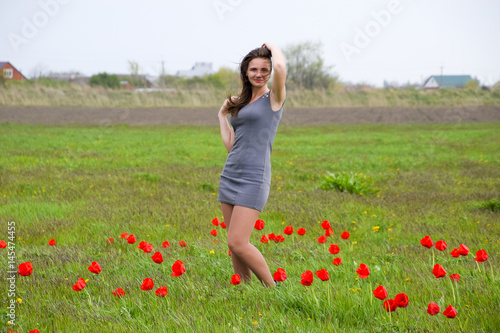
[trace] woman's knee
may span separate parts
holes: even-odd
[[[241,239],[232,238],[228,239],[227,244],[232,253],[238,255],[245,251],[245,247],[248,245],[248,241],[243,240]]]

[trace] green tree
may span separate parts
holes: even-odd
[[[118,76],[116,75],[112,75],[105,73],[100,73],[96,75],[94,75],[90,78],[90,82],[89,82],[91,86],[102,86],[104,87],[116,89],[121,88],[120,80]]]
[[[338,78],[330,73],[332,66],[326,66],[322,57],[321,56],[322,44],[320,43],[305,42],[300,44],[290,45],[284,48],[283,52],[286,58],[287,64],[287,85],[292,89],[326,89],[335,85]]]

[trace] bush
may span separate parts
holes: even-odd
[[[328,175],[319,177],[324,181],[320,184],[320,188],[324,190],[331,190],[333,189],[342,192],[346,191],[352,194],[369,195],[376,194],[380,190],[371,188],[373,182],[371,178],[365,175],[361,174],[348,173],[344,172],[340,173],[334,173],[328,172]]]
[[[90,82],[89,82],[91,86],[101,86],[109,88],[117,89],[121,88],[120,80],[118,76],[116,75],[110,75],[106,73],[99,73],[101,74],[94,75],[90,78]]]
[[[490,210],[494,212],[500,212],[500,200],[496,199],[490,199],[490,200],[483,202],[475,202],[471,204],[472,208],[484,210]]]

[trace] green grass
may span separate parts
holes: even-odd
[[[210,236],[212,218],[222,218],[217,196],[219,176],[227,156],[217,127],[139,127],[29,126],[4,123],[0,125],[0,239],[8,240],[7,222],[15,221],[17,265],[30,260],[35,269],[31,277],[16,276],[17,307],[16,329],[23,333],[36,328],[42,332],[245,332],[249,331],[276,332],[405,332],[410,331],[491,332],[499,328],[500,280],[498,257],[500,250],[500,228],[498,211],[474,208],[474,203],[487,202],[500,196],[500,124],[382,125],[305,127],[280,127],[274,143],[272,159],[273,173],[270,197],[260,217],[267,223],[263,231],[253,231],[251,241],[263,252],[273,273],[282,266],[289,277],[278,289],[266,290],[256,280],[248,285],[231,286],[232,265],[227,254],[226,231],[217,226],[218,237]],[[379,192],[371,197],[318,189],[326,171],[368,175]],[[390,298],[404,291],[409,297],[409,306],[388,314],[371,292],[380,284],[387,288]],[[285,236],[285,243],[259,243],[262,234],[281,234],[286,225],[308,230],[305,236]],[[452,288],[449,278],[435,279],[432,273],[432,252],[449,274],[459,273],[462,279]],[[306,270],[316,271],[325,267],[331,275],[328,283],[315,278],[311,287],[300,285],[300,275]],[[7,330],[7,275],[0,274],[1,295],[0,329]],[[439,304],[442,312],[450,303],[459,311],[456,319],[448,319],[441,313],[432,317],[425,312],[430,301]],[[426,235],[449,244],[445,252],[423,248],[418,241]],[[323,245],[315,240],[324,233],[318,222],[329,219],[335,234]],[[187,271],[182,277],[170,277],[172,263],[179,259],[185,263]],[[328,244],[338,244],[343,264],[334,267]],[[472,250],[468,257],[452,258],[449,253],[463,243]],[[363,262],[372,270],[368,280],[358,279],[355,270]],[[479,249],[487,250],[490,259],[477,265],[473,258]],[[152,278],[156,288],[146,292],[138,288],[146,276]],[[144,239],[156,248],[147,255],[135,246]],[[89,280],[84,291],[76,292],[71,289],[79,277]],[[138,242],[132,246],[119,237],[123,231],[136,236]],[[94,260],[104,268],[98,276],[87,269]],[[156,250],[163,253],[164,263],[157,265],[150,258]],[[161,286],[169,287],[166,298],[155,297],[154,290]],[[2,270],[7,271],[7,249],[0,249]],[[118,299],[111,293],[117,288],[124,288],[126,296]],[[352,235],[347,241],[340,238],[340,233],[346,230]],[[165,250],[160,245],[166,239],[173,245]],[[58,242],[53,248],[47,244],[52,237]],[[184,239],[189,246],[182,248],[176,243]],[[110,236],[116,240],[112,245],[105,243]]]

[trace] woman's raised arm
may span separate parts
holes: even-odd
[[[286,78],[286,62],[284,57],[280,50],[274,45],[270,43],[264,43],[261,47],[265,47],[271,51],[272,60],[274,75],[273,74],[272,89],[271,95],[276,106],[278,106],[279,110],[284,102],[286,97],[286,90],[285,86]]]

